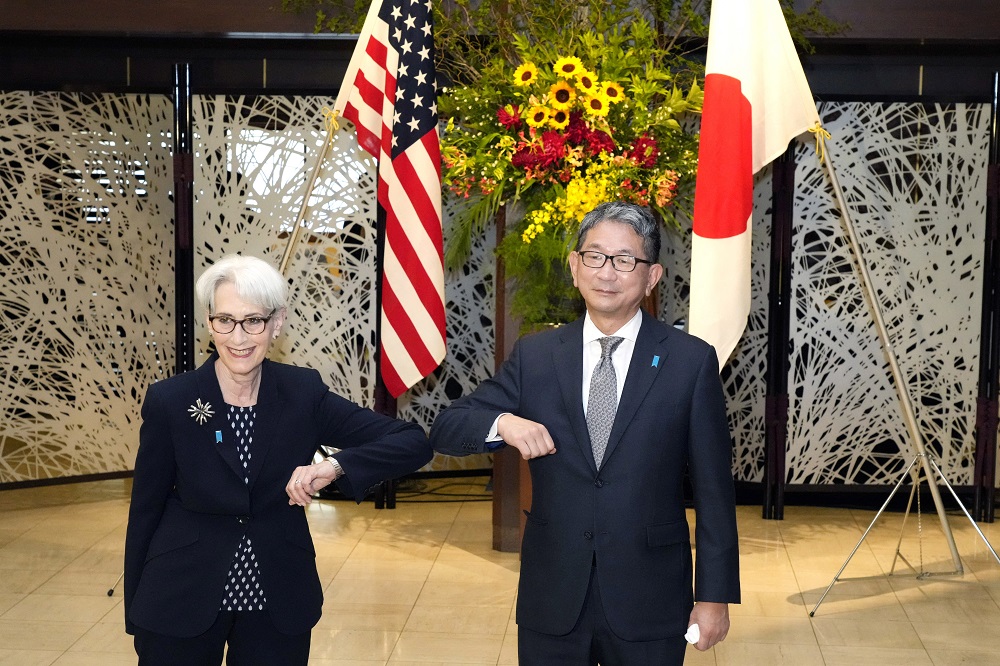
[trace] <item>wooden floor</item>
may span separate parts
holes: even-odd
[[[882,516],[814,617],[808,614],[860,538],[875,512],[840,509],[787,507],[785,521],[761,520],[759,506],[739,507],[744,604],[732,607],[732,628],[728,640],[705,654],[689,649],[687,665],[904,666],[1000,665],[1000,567],[962,514],[949,519],[965,566],[965,575],[918,578],[902,563],[888,576],[901,530],[903,554],[918,569],[941,572],[954,568],[936,515],[911,516],[902,530],[902,514]],[[427,482],[389,511],[343,501],[317,501],[308,509],[326,593],[324,616],[313,633],[312,664],[319,666],[431,664],[516,664],[516,632],[513,611],[519,563],[517,555],[491,551],[491,506],[480,478]],[[106,593],[120,575],[130,481],[118,480],[0,492],[0,664],[114,665],[136,663],[130,639],[124,632],[120,586],[110,598]],[[1000,525],[981,525],[992,544],[1000,543]]]

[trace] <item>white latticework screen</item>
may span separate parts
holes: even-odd
[[[174,367],[173,336],[172,205],[168,198],[172,174],[170,149],[171,105],[165,97],[148,95],[87,95],[52,93],[0,92],[0,368],[0,483],[126,470],[132,466],[139,408],[146,387]]]
[[[345,127],[338,131],[313,187],[298,241],[293,244],[286,273],[292,286],[289,315],[274,358],[320,370],[333,390],[365,406],[373,404],[375,367],[376,200],[373,159],[358,147],[352,131]],[[235,252],[255,254],[280,265],[312,171],[324,144],[323,109],[334,102],[327,98],[237,97],[198,98],[195,116],[197,183],[195,206],[196,275],[224,254]],[[489,375],[492,366],[493,256],[490,242],[479,238],[463,271],[446,275],[448,355],[440,369],[398,399],[398,416],[429,427],[440,410]],[[427,469],[487,467],[490,461],[473,457],[462,459],[436,457]],[[210,337],[199,312],[200,342],[206,351]]]
[[[0,363],[0,483],[128,470],[136,447],[139,407],[147,385],[174,372],[174,302],[171,104],[162,96],[0,92]],[[829,144],[927,446],[941,459],[950,481],[968,484],[976,392],[988,110],[981,105],[839,104],[824,107],[824,123],[834,136]],[[857,277],[828,180],[811,147],[799,146],[796,175],[788,471],[789,484],[891,483],[911,456],[907,435],[882,349]],[[289,321],[273,357],[319,369],[335,391],[362,404],[372,405],[374,374],[375,193],[372,161],[343,129],[337,133],[307,206],[287,263],[292,289]],[[195,107],[195,274],[226,253],[247,251],[281,264],[311,171],[325,139],[322,110],[330,98],[197,97]],[[493,373],[493,244],[489,235],[477,240],[464,270],[447,276],[449,354],[442,368],[397,401],[400,415],[428,427],[440,409]],[[771,178],[767,169],[756,182],[753,303],[746,335],[723,374],[736,448],[736,478],[753,482],[762,479]],[[686,232],[666,234],[660,317],[683,326],[687,312],[688,243]],[[435,459],[429,469],[488,467],[489,458]],[[202,360],[209,340],[199,307],[197,341]]]
[[[989,110],[985,105],[861,104],[826,105],[822,110],[824,124],[834,137],[827,145],[850,209],[888,330],[925,444],[938,459],[951,483],[970,483],[977,382]],[[792,367],[787,481],[797,484],[894,483],[913,454],[884,352],[852,262],[828,178],[810,150],[800,152],[796,177],[796,227],[793,263]]]
[[[771,168],[766,166],[755,178],[753,211],[751,309],[745,332],[737,348],[721,373],[726,393],[730,427],[734,443],[734,477],[741,481],[759,481],[763,479],[764,455],[764,399],[766,387],[765,379],[768,326],[767,311],[767,295],[770,276]],[[682,231],[668,230],[664,236],[662,259],[666,269],[665,276],[660,286],[660,320],[686,329],[690,278],[690,220],[684,220]]]
[[[194,119],[195,153],[195,275],[226,254],[237,252],[259,256],[279,267],[286,252],[290,252],[286,272],[291,285],[290,304],[285,328],[270,357],[319,370],[332,390],[362,405],[372,405],[374,366],[375,194],[374,163],[345,128],[337,132],[312,190],[297,239],[289,249],[289,236],[302,206],[311,173],[326,141],[322,110],[334,100],[316,97],[196,97]],[[210,338],[200,303],[197,307],[198,345],[207,350]]]
[[[977,384],[982,241],[984,223],[988,109],[981,105],[827,104],[822,121],[833,137],[828,146],[858,232],[892,342],[914,404],[924,443],[941,461],[950,482],[970,483]],[[811,143],[798,145],[793,239],[791,361],[787,482],[793,484],[893,483],[912,456],[909,437],[885,355],[853,263],[829,178]],[[752,307],[746,333],[723,373],[735,446],[735,476],[740,481],[760,481],[763,475],[765,382],[772,184],[768,167],[759,174],[755,183]],[[661,293],[661,318],[673,324],[686,322],[690,231],[666,235],[664,259],[668,269]]]

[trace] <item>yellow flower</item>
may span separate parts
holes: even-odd
[[[575,76],[578,71],[584,69],[582,61],[578,58],[573,56],[558,58],[553,68],[556,74],[565,78]]]
[[[599,93],[599,94],[588,96],[584,102],[584,107],[591,116],[606,116],[609,109],[609,105],[608,98]]]
[[[536,66],[529,61],[524,63],[517,68],[514,73],[514,84],[518,86],[525,87],[535,82],[538,75],[538,70]]]
[[[570,84],[564,81],[559,81],[551,86],[550,91],[550,102],[553,108],[559,110],[567,110],[572,107],[573,102],[576,98],[576,92]]]
[[[544,225],[549,223],[551,217],[549,211],[542,209],[537,209],[528,213],[529,224],[522,233],[522,242],[528,244],[540,234],[544,232],[545,227]]]
[[[577,87],[583,92],[589,95],[594,93],[598,86],[597,77],[593,72],[582,68],[576,75],[577,83]]]
[[[529,110],[525,119],[528,125],[534,127],[541,127],[546,124],[550,116],[550,111],[547,107],[541,106],[534,106]]]
[[[624,89],[617,82],[607,81],[602,83],[600,87],[602,92],[610,103],[618,103],[624,101],[625,99]]]
[[[570,119],[568,110],[559,109],[554,111],[553,111],[549,119],[549,125],[555,129],[562,129],[568,126]]]

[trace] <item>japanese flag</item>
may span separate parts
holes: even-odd
[[[689,331],[715,346],[721,368],[742,336],[750,309],[753,174],[784,152],[792,138],[820,125],[816,107],[777,0],[714,0],[710,17],[705,89],[693,223]]]

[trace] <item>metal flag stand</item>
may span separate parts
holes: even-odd
[[[930,474],[934,472],[947,488],[999,564],[1000,558],[961,501],[937,464],[926,450],[916,420],[914,410],[892,347],[878,302],[845,199],[827,150],[821,150],[822,158],[828,172],[836,199],[842,214],[842,220],[855,261],[858,277],[872,313],[881,342],[889,364],[913,449],[913,458],[887,499],[878,511],[866,530],[809,614],[814,615],[896,493],[910,474],[913,480],[913,488],[906,512],[907,516],[922,475],[928,480],[928,486],[946,539],[950,550],[955,570],[937,575],[962,575],[964,568],[943,505],[939,489]],[[921,572],[920,576],[925,577],[932,574]]]

